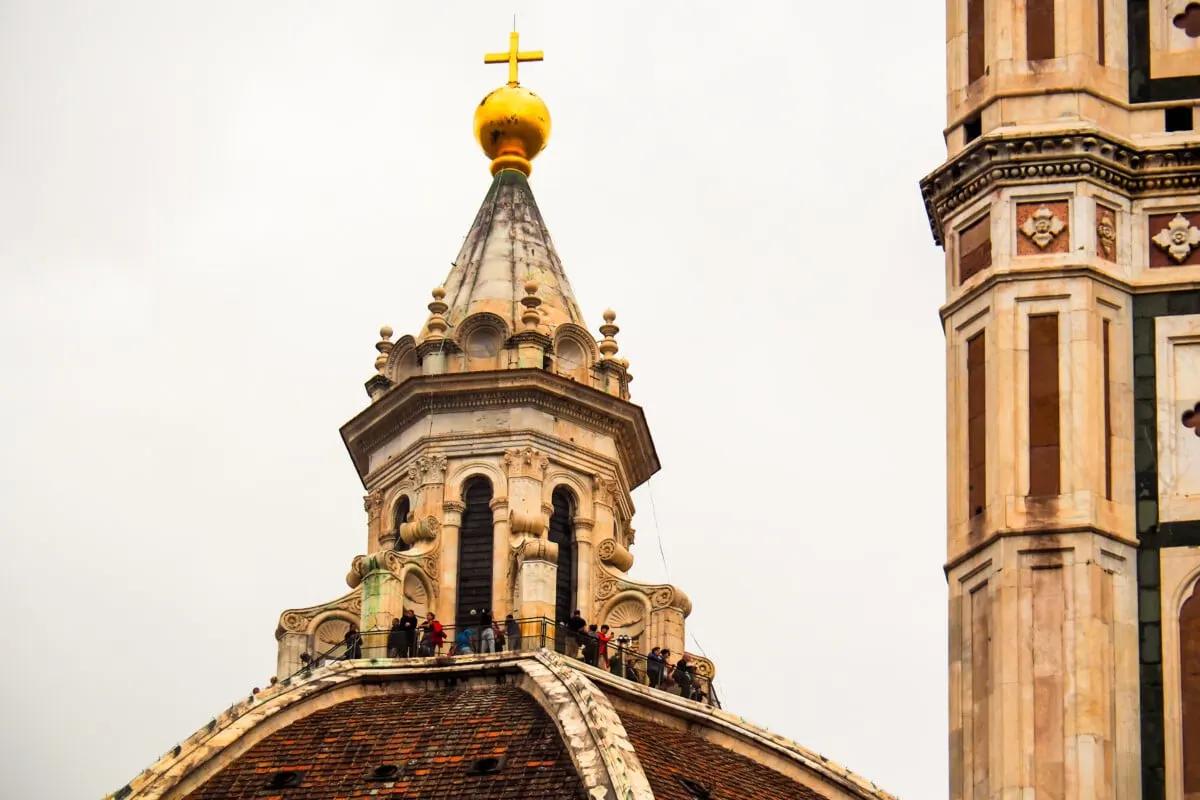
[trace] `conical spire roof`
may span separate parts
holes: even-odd
[[[445,302],[450,306],[445,315],[452,328],[472,314],[490,312],[502,318],[513,332],[521,329],[521,298],[525,295],[524,284],[531,280],[537,282],[543,324],[551,330],[566,322],[584,325],[584,320],[525,175],[514,169],[503,169],[496,174],[445,282]]]

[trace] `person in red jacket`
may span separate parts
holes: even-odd
[[[427,612],[426,621],[419,626],[423,634],[422,639],[421,656],[430,656],[440,654],[442,645],[446,637],[442,624],[436,618],[433,612]]]

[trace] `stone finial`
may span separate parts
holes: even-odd
[[[598,348],[602,354],[603,358],[610,359],[618,352],[619,347],[614,337],[620,330],[618,326],[614,324],[616,317],[616,313],[611,309],[607,309],[603,315],[605,322],[599,329],[604,338],[599,343]]]
[[[527,280],[524,285],[526,296],[522,298],[521,302],[525,309],[520,318],[527,330],[535,330],[542,319],[538,310],[543,301],[536,295],[540,285],[534,280]]]
[[[449,307],[444,301],[446,293],[443,287],[439,286],[432,290],[433,301],[428,304],[430,315],[426,325],[430,338],[443,338],[449,326],[444,316]]]
[[[376,343],[375,347],[379,354],[375,360],[375,367],[378,372],[383,373],[385,367],[390,353],[394,346],[390,340],[393,334],[393,330],[390,326],[384,325],[379,329],[380,340]]]

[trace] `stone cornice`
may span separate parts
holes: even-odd
[[[366,478],[370,452],[424,415],[482,409],[530,406],[614,436],[633,488],[647,480],[660,466],[649,429],[641,408],[627,401],[539,369],[513,369],[495,371],[415,376],[394,387],[340,428],[342,436],[362,480]]]
[[[944,564],[943,570],[948,579],[951,571],[980,553],[1002,539],[1008,538],[1051,539],[1057,536],[1065,536],[1073,534],[1091,534],[1134,548],[1138,548],[1138,541],[1094,526],[1087,525],[1079,526],[1069,525],[1060,527],[1045,527],[1021,529],[1003,529],[994,531],[983,540],[959,553]]]
[[[935,243],[944,244],[943,224],[948,217],[984,193],[998,186],[1071,180],[1086,180],[1129,197],[1192,192],[1200,188],[1200,145],[1154,146],[1143,148],[1094,132],[1067,131],[1055,133],[986,137],[977,141],[920,181],[922,195]]]

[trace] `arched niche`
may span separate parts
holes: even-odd
[[[458,572],[455,623],[459,625],[477,624],[482,613],[491,609],[494,567],[493,558],[494,529],[491,502],[494,496],[493,484],[485,475],[472,474],[462,482],[461,499],[464,506],[458,533]]]
[[[418,618],[423,620],[426,613],[433,609],[433,588],[427,576],[416,566],[411,564],[404,570],[402,579],[403,601],[403,608],[413,610]]]
[[[339,611],[334,611],[316,616],[310,625],[308,633],[308,651],[315,655],[323,654],[333,650],[335,655],[341,652],[337,649],[344,641],[345,635],[351,625],[358,625],[359,619],[348,613]]]
[[[468,317],[456,328],[457,343],[462,350],[464,369],[468,371],[476,371],[502,369],[505,365],[503,357],[505,344],[509,335],[507,326],[502,318],[492,313],[482,312]]]
[[[627,636],[634,642],[633,649],[638,652],[647,652],[649,648],[648,641],[648,633],[652,608],[648,596],[642,592],[626,591],[618,593],[608,600],[602,608],[598,619],[600,624],[608,624],[613,636]]]
[[[585,384],[590,384],[591,367],[597,359],[598,352],[594,341],[586,329],[568,322],[559,326],[555,332],[553,368],[556,373]]]
[[[410,377],[420,374],[420,362],[415,347],[415,341],[411,335],[405,335],[399,339],[389,354],[386,370],[386,377],[397,385]]]

